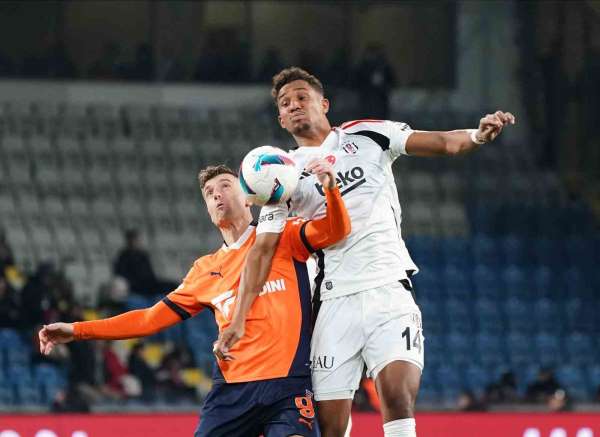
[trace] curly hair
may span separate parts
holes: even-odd
[[[322,83],[318,78],[299,67],[289,67],[274,75],[272,79],[272,84],[271,95],[276,105],[277,105],[277,98],[282,87],[291,82],[298,80],[306,81],[310,86],[322,95],[324,95],[324,89]]]

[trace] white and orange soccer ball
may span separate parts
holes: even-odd
[[[299,174],[296,168],[295,163],[288,153],[278,148],[270,146],[260,146],[247,153],[242,162],[239,172],[239,179],[241,186],[249,201],[253,204],[262,206],[268,204],[275,204],[287,201],[292,195],[296,188],[299,178]]]

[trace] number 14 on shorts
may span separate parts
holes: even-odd
[[[410,327],[406,327],[402,333],[402,338],[406,338],[406,347],[407,351],[411,351],[411,347],[417,349],[421,354],[422,348],[422,329],[414,329],[411,331]],[[415,335],[411,337],[411,334]]]

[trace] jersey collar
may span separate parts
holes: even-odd
[[[240,237],[237,241],[228,246],[224,240],[222,250],[226,251],[231,250],[238,249],[243,246],[257,226],[257,221],[253,220],[248,227]]]

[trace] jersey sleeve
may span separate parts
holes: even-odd
[[[381,148],[382,152],[387,154],[392,161],[401,155],[406,155],[406,143],[410,135],[414,132],[407,123],[384,120],[369,120],[357,120],[345,123],[341,127],[343,131],[351,135],[358,135],[369,138]]]
[[[346,208],[338,187],[325,190],[327,206],[326,214],[323,218],[308,221],[301,218],[296,218],[288,222],[284,232],[284,242],[291,246],[293,257],[301,261],[306,261],[311,253],[336,243],[340,241],[350,233],[351,229],[350,219]]]
[[[203,280],[203,276],[201,273],[202,257],[196,261],[179,286],[165,297],[162,301],[164,303],[183,320],[195,315],[201,311],[204,306],[200,303],[199,296],[206,287]]]
[[[406,148],[406,143],[410,135],[414,132],[408,124],[402,122],[386,121],[385,126],[390,140],[389,149],[392,161],[401,155],[407,155]]]
[[[256,234],[267,233],[282,233],[286,225],[288,214],[288,209],[287,204],[283,203],[275,205],[266,205],[262,207],[259,215],[258,224],[256,230]]]

